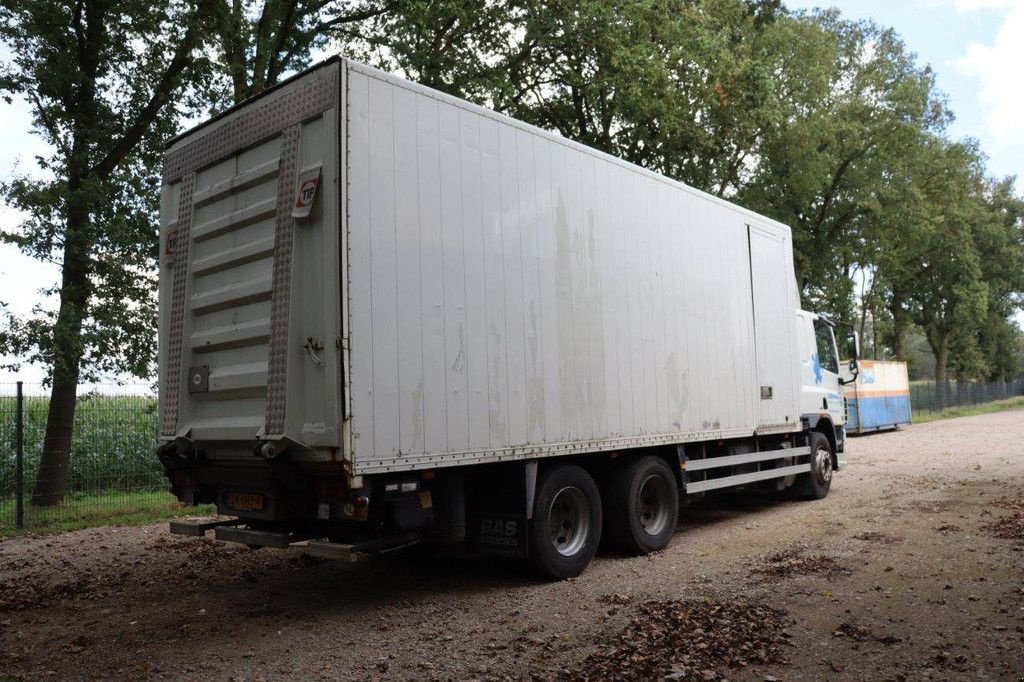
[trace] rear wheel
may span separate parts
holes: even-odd
[[[600,494],[591,476],[581,467],[574,465],[561,465],[542,473],[537,487],[532,520],[530,526],[530,556],[535,569],[546,578],[563,579],[580,575],[593,559],[600,540],[603,523]]]
[[[632,554],[645,554],[662,549],[668,545],[674,533],[679,511],[679,489],[672,471],[663,459],[650,455],[628,463],[611,477],[608,485],[606,507],[608,519],[608,532],[610,543],[617,549]]]
[[[794,487],[795,494],[801,498],[815,500],[824,498],[829,493],[833,472],[833,455],[831,445],[827,437],[819,432],[811,432],[809,438],[811,471],[798,477]]]

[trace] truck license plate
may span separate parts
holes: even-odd
[[[264,506],[263,495],[256,493],[228,493],[226,501],[231,508],[242,511],[262,511]]]

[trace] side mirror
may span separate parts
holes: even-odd
[[[845,357],[850,358],[848,369],[850,378],[840,377],[840,383],[844,385],[854,383],[859,375],[859,366],[858,361],[860,356],[859,339],[855,329],[852,326],[847,329],[845,340]]]
[[[846,340],[846,356],[851,359],[851,371],[853,370],[856,362],[860,358],[859,337],[854,328],[850,327],[847,331]]]

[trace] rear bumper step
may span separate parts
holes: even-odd
[[[244,522],[240,519],[226,519],[224,520],[205,521],[193,520],[171,520],[169,525],[170,527],[170,533],[175,534],[196,537],[203,537],[207,531],[220,527],[224,527],[240,525]]]
[[[213,530],[215,538],[220,541],[240,543],[252,547],[269,547],[283,549],[292,548],[300,550],[312,557],[349,562],[355,562],[365,559],[380,549],[377,543],[348,544],[331,542],[326,540],[294,540],[290,534],[278,531],[267,531],[236,527],[246,523],[242,518],[214,521],[175,520],[170,522],[170,533],[194,537],[203,537],[208,531]]]
[[[353,563],[368,558],[369,554],[364,551],[359,551],[362,547],[359,545],[345,544],[319,540],[310,540],[305,545],[305,552],[310,556],[323,559],[327,559]]]
[[[217,540],[239,543],[254,547],[268,547],[284,549],[291,545],[290,535],[284,532],[266,531],[241,528],[219,525],[214,528],[214,535]]]

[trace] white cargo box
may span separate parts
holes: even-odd
[[[161,211],[160,360],[161,438],[187,438],[212,458],[247,457],[259,441],[286,448],[295,460],[339,461],[351,475],[800,430],[795,315],[798,305],[789,228],[651,172],[501,115],[353,62],[334,58],[175,140],[167,150]]]

